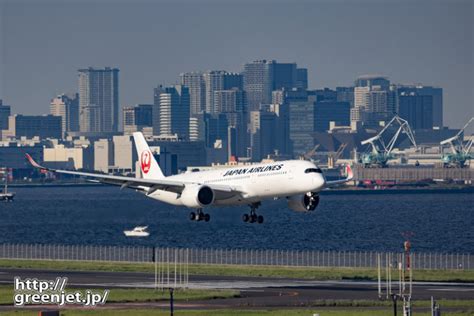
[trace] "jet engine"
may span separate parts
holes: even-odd
[[[203,185],[186,185],[184,189],[181,194],[181,200],[184,206],[191,208],[200,208],[212,205],[214,201],[215,195],[213,191],[210,187]]]
[[[301,195],[292,196],[288,198],[288,207],[292,210],[298,212],[305,212],[314,211],[318,205],[319,203],[320,198],[318,194],[313,192],[308,192],[308,193]]]

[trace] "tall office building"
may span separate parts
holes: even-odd
[[[297,67],[296,63],[281,63],[273,62],[273,67],[272,90],[297,88]]]
[[[337,101],[337,92],[334,90],[327,88],[323,89],[309,90],[307,95],[314,96],[316,100],[316,102],[329,101]]]
[[[177,135],[179,138],[187,140],[189,137],[190,111],[190,101],[189,90],[186,86],[180,85],[173,85],[175,86],[163,87],[161,86],[154,89],[154,97],[155,103],[153,107],[153,133],[156,135]],[[159,111],[155,115],[155,110]],[[160,133],[156,133],[158,129]]]
[[[354,106],[354,87],[336,87],[336,94],[337,94],[336,98],[338,102],[348,102],[350,103],[350,107],[353,108]]]
[[[204,112],[214,114],[219,113],[215,106],[214,97],[216,91],[224,90],[237,89],[243,90],[242,75],[237,73],[230,73],[225,71],[217,70],[218,71],[196,72],[191,72],[180,74],[181,84],[189,88],[190,98],[191,115],[193,115]]]
[[[9,117],[11,114],[11,107],[8,105],[4,105],[2,99],[0,99],[0,131],[3,130],[7,130],[8,128],[8,123]]]
[[[308,89],[308,70],[305,68],[297,68],[296,71],[296,83],[295,88],[306,90]]]
[[[24,137],[28,138],[39,137],[40,139],[51,138],[60,139],[62,136],[62,123],[61,117],[57,116],[49,115],[36,116],[18,115],[13,115],[9,117],[9,134],[17,138]]]
[[[273,87],[273,73],[275,61],[259,60],[244,65],[243,76],[243,85],[247,96],[248,108],[249,111],[258,111],[260,104],[267,104],[271,103],[271,99]]]
[[[229,90],[225,90],[215,91],[214,101],[217,113],[223,114],[229,127],[233,129],[232,132],[234,143],[230,145],[233,145],[232,155],[239,156],[246,156],[246,149],[248,145],[247,121],[247,116],[245,92],[235,87]]]
[[[223,85],[224,90],[235,89],[243,90],[243,78],[242,74],[236,73],[232,73],[226,72],[224,75],[224,87]]]
[[[62,132],[63,138],[67,132],[75,132],[79,131],[79,96],[76,92],[76,94],[72,95],[61,94],[51,100],[50,105],[50,114],[54,116],[60,116],[62,119]]]
[[[314,139],[313,135],[314,131],[314,102],[309,101],[303,102],[289,102],[289,135],[292,145],[293,155],[297,156],[307,152],[309,150],[314,147]]]
[[[434,116],[433,107],[433,96],[427,95],[418,95],[414,92],[410,93],[403,92],[399,97],[399,116],[408,121],[409,124],[412,129],[432,129],[433,127]]]
[[[288,90],[286,89],[276,90],[272,92],[272,104],[283,104],[293,102],[304,102],[308,101],[308,98],[316,102],[316,96],[309,91],[293,88],[295,89]]]
[[[220,140],[224,143],[228,142],[227,141],[228,125],[227,117],[223,114],[209,114],[205,113],[203,120],[205,125],[204,129],[205,131],[204,140],[207,147],[214,147],[216,140]]]
[[[206,112],[212,114],[217,113],[214,103],[214,92],[220,90],[224,90],[224,79],[225,71],[208,71],[203,74],[206,90]]]
[[[297,105],[301,105],[314,104],[316,97],[315,95],[309,95],[308,91],[295,88],[290,90],[285,90],[285,89],[273,91],[272,96],[272,111],[276,113],[279,118],[278,129],[276,135],[279,140],[277,148],[282,155],[293,155],[294,149],[293,144],[296,144],[297,148],[307,146],[299,144],[303,143],[299,140],[305,139],[308,143],[312,141],[300,132],[297,126],[298,112]],[[310,109],[303,122],[306,125],[310,123],[306,121],[309,117],[313,122],[313,110]],[[307,127],[309,131],[309,125],[300,129],[303,130]],[[315,125],[311,122],[311,129]],[[290,131],[290,125],[293,126]],[[289,120],[293,118],[291,122]],[[292,113],[290,117],[290,112]]]
[[[268,111],[265,107],[259,111],[250,111],[250,137],[252,152],[252,159],[255,161],[260,161],[268,155],[273,154],[277,148],[277,140],[275,136],[278,125],[278,117],[274,112]]]
[[[380,121],[386,121],[391,119],[396,112],[397,107],[396,102],[396,92],[391,88],[390,81],[384,77],[373,75],[365,75],[357,78],[355,82],[354,95],[354,106],[351,110],[351,122],[361,122],[368,127],[376,127]]]
[[[277,118],[276,125],[276,129],[274,135],[276,142],[276,149],[280,155],[284,155],[288,156],[292,154],[292,150],[290,138],[289,123],[289,104],[272,104],[267,107],[268,111],[274,113]]]
[[[114,132],[118,131],[119,119],[119,84],[118,79],[119,69],[106,67],[100,69],[91,67],[79,70],[79,100],[80,122],[80,132]]]
[[[229,90],[219,90],[214,92],[214,98],[215,110],[217,113],[230,112],[245,112],[245,96],[243,91],[234,88]]]
[[[149,104],[138,104],[134,106],[126,107],[122,108],[123,116],[122,114],[123,122],[124,134],[129,135],[134,132],[141,131],[145,128],[153,126],[153,105]]]
[[[385,77],[377,75],[363,75],[358,77],[355,81],[355,87],[367,87],[371,88],[375,86],[377,86],[381,88],[381,90],[389,90],[390,86],[390,81]]]
[[[335,122],[339,126],[350,126],[350,106],[349,102],[340,102],[328,100],[323,100],[314,104],[314,131],[320,132],[324,132],[328,131],[330,126],[330,122]]]
[[[219,112],[217,108],[214,100],[215,92],[217,91],[235,89],[242,89],[242,75],[234,73],[229,73],[225,71],[208,71],[203,74],[205,84],[206,94],[206,103],[205,112],[213,114],[218,114]]]
[[[269,61],[265,60],[259,60],[244,65],[243,76],[243,81],[244,89],[247,95],[249,111],[258,111],[261,104],[270,104],[272,97],[272,91],[281,89],[290,90],[294,88],[306,89],[308,84],[307,81],[307,70],[303,68],[297,68],[296,63],[279,63],[274,60]]]
[[[429,86],[419,85],[397,85],[396,88],[399,97],[403,94],[408,95],[413,94],[411,95],[426,96],[431,96],[433,101],[433,126],[439,127],[443,127],[443,89],[441,88]]]
[[[206,86],[202,72],[189,72],[180,74],[181,84],[189,88],[190,102],[190,111],[191,115],[194,115],[206,111]]]

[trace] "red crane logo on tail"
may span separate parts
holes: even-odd
[[[150,151],[143,151],[141,155],[140,161],[141,163],[141,168],[143,173],[146,174],[148,173],[151,167],[151,155],[152,155]]]

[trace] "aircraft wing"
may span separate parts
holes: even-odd
[[[183,191],[186,185],[195,184],[191,182],[185,182],[162,179],[148,179],[119,176],[73,171],[48,168],[40,165],[28,154],[25,155],[31,165],[36,168],[62,174],[67,174],[85,177],[91,179],[88,181],[120,186],[121,189],[126,188],[141,190],[147,194],[151,194],[157,190],[161,190],[179,193]],[[210,184],[205,184],[208,186],[216,193],[216,199],[225,199],[243,193],[243,192],[236,188],[224,185]]]
[[[330,181],[326,181],[325,186],[326,187],[330,187],[340,185],[352,180],[353,178],[353,172],[349,164],[347,164],[346,167],[346,172],[347,176],[345,179]]]
[[[180,192],[184,189],[185,185],[183,182],[169,180],[163,179],[155,180],[111,175],[91,173],[82,172],[66,170],[51,169],[40,165],[27,153],[26,157],[32,166],[36,168],[62,174],[66,174],[80,176],[90,178],[93,182],[97,182],[114,185],[118,185],[123,188],[144,189],[149,189],[153,188],[153,192],[158,189]]]

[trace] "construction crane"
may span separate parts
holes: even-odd
[[[411,143],[417,148],[416,142],[411,129],[407,121],[401,118],[398,115],[393,117],[387,125],[375,136],[361,142],[362,145],[370,144],[371,148],[371,152],[362,155],[361,160],[365,167],[387,167],[388,160],[395,158],[392,154],[395,144],[400,134],[402,133],[406,134]],[[398,124],[399,126],[396,132],[387,144],[385,142],[383,138],[384,133],[392,126]]]
[[[474,157],[471,153],[471,149],[473,145],[473,136],[466,142],[463,141],[463,137],[465,129],[474,121],[474,117],[472,117],[456,135],[440,142],[440,146],[450,145],[451,153],[444,155],[443,153],[442,157],[443,167],[455,167],[462,168],[466,166],[466,162],[471,160]]]
[[[308,160],[313,161],[313,157],[314,157],[317,150],[320,146],[320,144],[316,144],[312,149],[305,153],[300,156],[300,159],[303,160]]]
[[[328,166],[329,168],[333,168],[344,151],[347,146],[347,143],[342,143],[339,147],[336,152],[333,152],[328,155]]]

